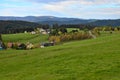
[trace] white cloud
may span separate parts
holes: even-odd
[[[90,18],[97,17],[95,18],[100,18],[100,15],[102,19],[105,15],[106,18],[108,15],[108,19],[110,16],[117,15],[119,15],[120,17],[120,7],[117,6],[116,8],[116,4],[120,3],[120,0],[69,0],[69,1],[67,0],[66,1],[54,3],[47,4],[42,7],[46,10],[48,10],[52,12],[58,12],[62,14],[76,17],[87,18],[87,17]]]
[[[13,2],[17,2],[17,4],[0,4],[0,6],[3,6],[7,8],[1,9],[1,11],[0,15],[10,15],[14,16],[15,15],[19,16],[34,15],[38,16],[43,15],[52,15],[68,17],[72,17],[87,18],[120,18],[119,15],[120,17],[120,8],[119,3],[120,5],[120,0],[45,0],[47,1],[39,0],[12,0]],[[18,3],[26,3],[26,5],[22,5],[22,6]],[[48,1],[50,2],[47,2]]]

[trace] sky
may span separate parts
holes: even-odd
[[[0,16],[31,16],[50,16],[63,17],[74,18],[91,19],[120,19],[120,0],[0,0]]]

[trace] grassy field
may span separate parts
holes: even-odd
[[[87,40],[70,42],[64,43],[60,45],[55,46],[46,48],[39,48],[31,50],[14,50],[10,49],[8,50],[0,51],[0,80],[120,80],[120,34],[110,34],[112,35],[98,37],[97,39],[91,39]],[[11,36],[10,38],[8,35],[6,40],[6,36],[7,35],[3,35],[3,37],[5,40],[5,41],[10,40],[12,40]],[[17,36],[19,38],[14,38],[13,40],[18,41],[14,39],[16,39],[21,38]],[[32,39],[30,38],[29,38],[30,40]]]
[[[6,42],[16,42],[27,43],[25,42],[38,43],[43,42],[48,40],[48,35],[38,34],[22,33],[18,33],[20,34],[13,34],[5,35],[7,34],[3,35],[2,34],[3,41]]]
[[[76,30],[80,31],[79,28],[67,28],[67,31],[70,32],[73,30]]]

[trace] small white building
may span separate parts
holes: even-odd
[[[46,30],[41,28],[40,29],[40,33],[43,34],[48,34]]]
[[[31,34],[36,34],[36,32],[34,31],[32,31]]]

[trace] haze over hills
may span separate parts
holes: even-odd
[[[115,19],[117,20],[98,20],[94,22],[89,23],[87,23],[91,25],[102,26],[120,26],[120,19]]]
[[[50,24],[51,25],[56,23],[61,24],[86,24],[100,26],[109,26],[107,25],[112,26],[120,26],[120,19],[112,19],[114,20],[110,19],[111,20],[107,19],[106,20],[92,19],[86,19],[72,18],[59,17],[49,16],[29,16],[21,17],[7,16],[0,16],[0,20],[6,20],[4,21],[8,20],[21,21],[19,20],[24,21],[33,22],[43,24]]]
[[[65,18],[50,16],[39,16],[35,17],[37,16],[32,16],[20,17],[6,16],[0,16],[0,20],[19,20],[31,22],[35,22],[45,24],[51,24],[55,23],[62,24],[71,24],[69,23],[74,24],[83,24],[95,21],[96,20],[91,20],[93,19],[89,20],[82,19],[76,18]]]

